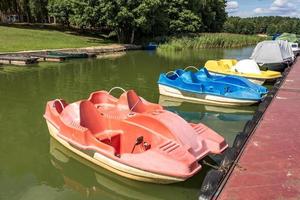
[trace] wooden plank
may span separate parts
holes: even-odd
[[[220,200],[233,200],[272,199],[300,199],[300,133],[300,128],[299,124],[300,118],[299,112],[300,108],[300,91],[298,90],[300,86],[300,59],[298,59],[285,79],[283,84],[280,88],[274,99],[267,109],[263,117],[255,131],[251,137],[238,163],[239,167],[235,167],[232,173],[218,198]]]
[[[25,65],[37,63],[37,58],[33,58],[18,56],[20,57],[16,56],[1,56],[0,58],[0,62],[1,64],[16,65]]]

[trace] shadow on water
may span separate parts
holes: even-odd
[[[105,58],[68,61],[63,63],[41,63],[28,68],[4,66],[0,73],[0,118],[1,122],[0,131],[3,137],[0,141],[0,199],[8,199],[12,200],[19,199],[27,200],[44,199],[77,199],[88,198],[86,192],[92,194],[95,187],[97,192],[92,199],[130,199],[135,196],[147,199],[188,199],[196,199],[201,182],[207,170],[205,166],[196,176],[184,182],[170,185],[158,185],[137,182],[122,178],[103,170],[93,169],[67,153],[66,157],[69,162],[64,162],[49,154],[49,148],[50,136],[43,117],[45,105],[48,100],[62,98],[69,102],[87,98],[90,93],[97,90],[108,90],[115,86],[120,86],[126,89],[135,89],[139,95],[152,102],[158,103],[159,99],[157,80],[160,73],[172,70],[177,66],[197,65],[197,63],[204,64],[205,58],[198,57],[196,52],[190,59],[176,60],[161,56],[156,53],[151,53],[143,51],[134,51],[112,58]],[[230,144],[237,132],[242,130],[243,124],[242,116],[250,118],[251,113],[238,113],[239,117],[235,117],[236,113],[224,112],[218,108],[209,108],[203,105],[182,103],[182,105],[168,105],[168,109],[179,114],[191,122],[202,122],[223,135]],[[215,55],[220,58],[225,54],[216,50]],[[186,51],[187,56],[191,53]]]

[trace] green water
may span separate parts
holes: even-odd
[[[173,54],[158,54],[154,52],[134,51],[97,59],[75,60],[62,63],[42,63],[35,66],[22,68],[18,67],[5,67],[0,70],[0,119],[1,123],[0,130],[1,137],[0,142],[0,199],[6,200],[23,199],[21,200],[85,199],[196,199],[204,176],[207,170],[206,166],[197,175],[185,182],[168,185],[160,185],[137,182],[123,178],[90,164],[84,160],[69,152],[56,142],[51,140],[43,117],[44,108],[47,101],[56,98],[62,98],[70,102],[88,97],[89,93],[96,90],[108,90],[114,86],[120,86],[126,89],[135,89],[139,95],[152,102],[160,102],[170,110],[179,114],[187,120],[193,122],[203,122],[224,136],[230,145],[233,142],[235,135],[242,130],[245,122],[251,118],[255,107],[247,108],[232,109],[177,102],[159,96],[156,83],[159,73],[171,70],[175,67],[191,65],[202,66],[207,59],[228,58],[247,58],[251,54],[252,48],[231,50],[207,50],[184,52]]]

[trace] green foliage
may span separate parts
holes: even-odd
[[[205,0],[201,1],[197,0],[13,0],[5,3],[0,3],[0,10],[9,8],[22,15],[26,15],[30,22],[42,22],[50,16],[54,17],[56,22],[68,26],[74,26],[81,29],[90,29],[103,30],[115,33],[120,42],[133,42],[136,37],[152,36],[150,37],[179,34],[202,32],[219,32],[222,28],[227,16],[225,9],[226,0]]]
[[[46,19],[48,15],[47,16],[48,11],[46,5],[47,7],[48,1],[49,0],[29,0],[29,7],[31,16],[34,21],[39,22],[46,22],[47,19]]]
[[[168,0],[165,5],[168,21],[168,29],[169,33],[174,34],[178,33],[195,32],[199,31],[203,25],[202,22],[201,18],[193,7],[193,1],[183,0],[180,1],[176,0]]]
[[[161,0],[142,0],[136,1],[132,0],[128,1],[118,0],[114,1],[106,0],[101,0],[99,5],[101,16],[99,20],[109,28],[117,33],[119,41],[126,42],[133,42],[134,38],[135,31],[145,32],[149,31],[153,25],[154,19],[156,15],[155,14],[159,11],[163,1]]]
[[[199,6],[195,6],[200,9],[196,11],[201,14],[201,17],[204,25],[204,29],[200,31],[205,32],[219,32],[223,29],[223,25],[226,20],[227,16],[227,13],[225,12],[226,2],[225,0],[203,0],[201,1],[194,1],[199,3],[201,5]]]
[[[71,23],[69,22],[70,16],[73,12],[71,6],[71,2],[67,0],[49,0],[48,5],[48,11],[51,16],[55,17],[57,23],[59,23],[63,25],[68,25]]]
[[[206,33],[195,37],[172,38],[166,43],[159,46],[158,50],[161,51],[178,51],[186,49],[191,49],[212,48],[226,48],[241,47],[255,44],[264,39],[264,38],[256,36],[250,35],[231,34],[223,33]]]
[[[46,22],[47,18],[47,6],[48,0],[1,0],[0,3],[0,11],[4,12],[17,14],[20,16],[24,17],[24,20],[28,22]]]
[[[226,32],[230,33],[249,34],[266,34],[272,35],[276,33],[280,33],[287,32],[293,33],[300,34],[300,19],[298,18],[283,17],[275,16],[270,16],[266,17],[257,17],[247,18],[233,17],[229,17],[226,22],[225,22],[223,31]]]

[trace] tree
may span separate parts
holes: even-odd
[[[68,0],[49,0],[47,8],[50,16],[56,17],[55,18],[56,22],[63,24],[61,25],[65,25],[69,26],[70,24],[70,16],[73,12],[72,9],[72,5],[70,1]]]
[[[121,42],[127,42],[134,43],[135,32],[138,30],[143,31],[147,31],[152,25],[153,20],[152,19],[154,15],[159,8],[163,2],[162,0],[137,0],[139,1],[131,0],[126,1],[118,0],[113,1],[107,0],[102,0],[99,4],[101,15],[100,22],[113,30],[117,33],[118,39]]]
[[[33,18],[35,22],[46,22],[48,17],[48,12],[47,8],[48,0],[29,0],[29,3],[30,13]],[[26,6],[25,4],[24,6]],[[27,11],[28,13],[28,10]]]
[[[82,29],[106,30],[116,34],[120,42],[128,42],[133,43],[136,37],[140,37],[150,35],[152,36],[204,32],[219,32],[222,28],[227,16],[225,9],[226,0],[135,0],[13,0],[9,1],[0,1],[0,10],[7,10],[18,13],[26,18],[30,22],[43,22],[47,21],[48,15],[54,17],[56,22],[68,26],[73,26]]]
[[[273,35],[279,32],[278,31],[278,30],[276,25],[272,24],[269,26],[268,25],[267,32],[268,35]]]
[[[197,13],[199,13],[202,19],[204,26],[202,31],[209,32],[218,32],[222,30],[227,17],[227,14],[225,10],[226,5],[226,1],[224,0],[204,0],[202,1],[194,1],[197,3],[194,3],[195,7]]]
[[[168,16],[168,30],[170,34],[174,34],[192,32],[196,32],[200,30],[203,24],[202,23],[201,16],[197,15],[198,14],[193,11],[195,11],[192,6],[194,1],[183,0],[177,1],[179,0],[170,0],[166,1],[166,12]]]

